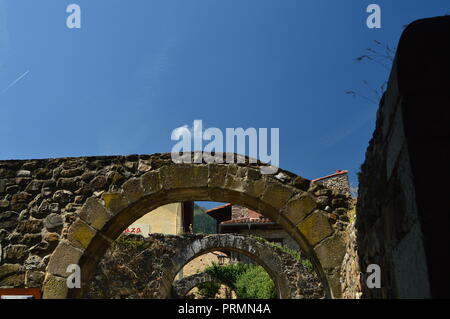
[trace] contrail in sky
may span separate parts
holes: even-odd
[[[20,76],[5,88],[5,89],[0,92],[0,95],[4,94],[4,93],[12,87],[24,77],[29,73],[29,70],[28,70]]]

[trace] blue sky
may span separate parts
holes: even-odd
[[[390,73],[379,65],[355,60],[376,40],[395,46],[404,25],[416,19],[450,13],[449,0],[344,1],[254,0],[163,0],[159,1],[143,0],[88,0],[56,1],[0,0],[0,159],[14,159],[169,152],[174,144],[170,139],[172,130],[183,125],[192,125],[194,119],[202,119],[204,127],[280,128],[280,166],[310,179],[328,175],[338,169],[349,169],[352,184],[357,185],[356,173],[364,160],[365,151],[374,128],[377,105],[361,98],[354,98],[344,92],[352,90],[376,99],[361,81],[365,80],[373,87],[379,87]],[[82,28],[78,30],[66,28],[66,6],[76,2],[82,9]],[[366,28],[366,7],[372,3],[380,4],[382,11],[382,29]]]

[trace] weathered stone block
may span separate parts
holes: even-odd
[[[26,260],[24,264],[24,268],[28,270],[34,270],[38,269],[41,264],[42,260],[42,258],[36,255],[30,255]]]
[[[36,233],[41,232],[42,228],[43,228],[43,224],[41,220],[31,219],[33,220],[26,220],[20,221],[16,229],[17,232],[22,234],[29,233]]]
[[[31,172],[28,170],[19,170],[16,175],[18,177],[29,177],[31,176]]]
[[[288,219],[292,222],[292,224],[296,225],[308,215],[316,208],[316,204],[315,200],[313,196],[307,193],[303,193],[298,195],[297,195],[289,201],[284,210],[284,213]]]
[[[326,239],[315,247],[314,249],[319,260],[321,264],[324,269],[332,269],[341,266],[345,253],[345,242],[343,236],[340,234],[336,234],[331,237]]]
[[[245,193],[255,198],[260,198],[264,192],[266,185],[266,181],[262,179],[258,180],[246,180],[245,187]]]
[[[164,189],[174,189],[178,188],[199,187],[207,187],[208,179],[208,169],[207,165],[194,165],[178,164],[176,165],[169,165],[162,168],[161,167],[160,174],[161,179]]]
[[[295,189],[293,188],[278,184],[269,184],[266,188],[262,197],[262,200],[273,207],[277,209],[281,209],[285,204],[295,193]]]
[[[25,261],[28,255],[28,247],[25,245],[10,245],[4,249],[4,259],[8,262],[21,263]]]
[[[79,187],[79,178],[59,178],[57,181],[56,187],[59,189],[66,190],[73,192],[77,190]]]
[[[49,214],[44,220],[44,226],[49,230],[54,230],[62,226],[63,224],[63,219],[60,215],[53,213]]]
[[[121,174],[118,172],[112,171],[114,172],[109,172],[107,175],[107,183],[110,185],[121,185],[125,181],[125,177]]]
[[[98,199],[94,198],[89,198],[86,202],[82,208],[80,212],[80,218],[94,228],[98,230],[102,229],[102,228],[111,217],[106,208],[102,205]]]
[[[298,227],[300,231],[305,237],[312,246],[314,246],[325,238],[329,236],[334,232],[329,222],[327,217],[319,211],[315,211],[299,224]]]
[[[227,172],[227,167],[224,165],[215,164],[212,164],[208,165],[209,172],[208,173],[208,186],[212,188],[216,187],[217,188],[222,188],[225,184]]]
[[[25,286],[28,288],[41,288],[42,286],[43,280],[44,282],[45,273],[40,271],[27,271],[25,275]]]
[[[40,168],[35,171],[36,178],[41,179],[48,179],[52,177],[52,171],[50,169],[46,168]]]
[[[18,222],[18,213],[11,211],[8,211],[0,213],[0,229],[6,229],[10,230],[15,228],[17,226]]]
[[[83,174],[84,172],[84,170],[80,168],[73,168],[75,169],[71,169],[63,170],[61,171],[60,176],[64,178],[69,178],[79,176]]]
[[[19,242],[21,244],[27,245],[28,246],[32,246],[38,243],[42,240],[42,235],[40,234],[25,234]]]
[[[22,266],[19,264],[2,264],[4,265],[0,265],[0,279],[11,275],[16,274],[22,271]]]
[[[335,208],[347,208],[349,204],[348,201],[342,198],[336,198],[332,200],[332,206]]]
[[[301,190],[306,191],[309,189],[311,183],[310,181],[299,176],[295,177],[295,178],[293,182],[293,185],[297,188]]]
[[[12,197],[11,202],[11,209],[15,211],[20,211],[26,208],[27,208],[29,200],[30,201],[32,197],[32,195],[30,194],[25,192],[21,192],[16,194],[15,193]]]
[[[67,273],[67,266],[71,264],[79,264],[80,257],[82,256],[82,250],[74,247],[65,242],[60,242],[59,244],[51,256],[49,262],[47,271],[48,273],[63,277],[67,277],[70,273]]]
[[[114,215],[129,206],[129,202],[127,198],[120,193],[104,193],[102,196],[103,199],[105,204],[105,208],[107,209]]]
[[[328,196],[321,196],[317,197],[317,205],[320,209],[324,209],[327,206],[331,204]]]
[[[161,190],[162,187],[160,181],[159,171],[152,171],[146,173],[141,176],[141,184],[143,189],[144,195],[149,195],[157,192]]]
[[[73,198],[74,196],[72,192],[67,190],[59,190],[55,192],[53,196],[53,200],[58,203],[62,206],[64,206],[73,201]]]
[[[0,287],[5,287],[20,288],[24,287],[25,283],[25,273],[18,273],[20,274],[16,274],[9,276],[8,276],[0,280]]]
[[[25,189],[25,192],[32,194],[36,194],[40,193],[41,189],[43,185],[44,181],[36,180],[34,180],[30,182]]]
[[[107,180],[105,176],[97,176],[90,182],[90,186],[95,190],[102,190],[106,188],[107,184]]]
[[[68,231],[67,238],[71,245],[84,250],[88,247],[92,240],[95,236],[97,232],[96,230],[89,226],[83,221],[80,218],[71,225]]]
[[[43,237],[43,240],[51,244],[59,241],[60,236],[56,233],[52,232],[46,232]]]
[[[127,197],[130,202],[135,202],[142,198],[144,190],[143,189],[141,185],[141,179],[137,178],[133,178],[124,183],[122,187],[124,191],[124,195]]]
[[[43,293],[43,298],[46,299],[63,299],[67,298],[68,289],[66,279],[48,274],[47,274],[44,282]]]

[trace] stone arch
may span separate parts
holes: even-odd
[[[224,282],[220,279],[206,272],[200,273],[188,276],[175,282],[172,287],[172,296],[177,299],[182,299],[194,288],[203,283],[219,283],[228,286],[228,283]]]
[[[222,250],[233,251],[247,256],[265,269],[274,282],[277,294],[280,299],[290,299],[303,298],[305,293],[309,293],[310,287],[308,287],[306,281],[310,281],[307,271],[304,266],[291,255],[273,247],[267,243],[259,241],[253,237],[234,234],[217,234],[204,236],[200,235],[188,236],[180,239],[176,236],[170,236],[174,240],[178,239],[176,253],[170,259],[166,265],[161,284],[162,288],[161,295],[169,298],[172,294],[172,285],[176,276],[182,268],[192,260],[206,253],[218,250]]]
[[[341,263],[346,249],[340,230],[332,226],[332,221],[324,210],[326,205],[340,206],[346,214],[344,199],[329,190],[287,171],[280,170],[274,175],[262,175],[260,169],[266,165],[235,154],[235,164],[207,164],[203,163],[181,164],[173,163],[169,154],[155,154],[152,159],[152,165],[148,165],[145,174],[129,177],[121,186],[99,196],[94,195],[88,198],[79,212],[78,217],[71,225],[68,231],[66,240],[61,241],[51,257],[47,268],[43,291],[45,298],[71,298],[82,297],[86,284],[94,273],[95,267],[113,240],[117,238],[123,230],[138,218],[158,207],[169,203],[196,200],[228,202],[245,206],[259,212],[282,226],[297,242],[302,250],[313,264],[322,282],[327,297],[341,297],[339,278]],[[82,288],[68,290],[66,283],[67,274],[66,270],[69,264],[79,264],[82,271]]]

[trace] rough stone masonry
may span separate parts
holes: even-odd
[[[341,292],[339,280],[341,264],[345,251],[343,235],[347,222],[348,197],[281,169],[277,175],[261,175],[260,170],[262,163],[218,164],[174,164],[169,154],[143,155],[0,161],[0,241],[1,249],[0,272],[0,287],[37,287],[43,289],[45,298],[83,297],[84,288],[80,291],[68,291],[65,281],[68,264],[79,264],[82,270],[82,283],[89,283],[97,265],[109,246],[133,221],[157,207],[168,203],[192,200],[203,200],[229,202],[245,206],[257,211],[277,222],[293,237],[316,268],[328,297],[339,297]]]

